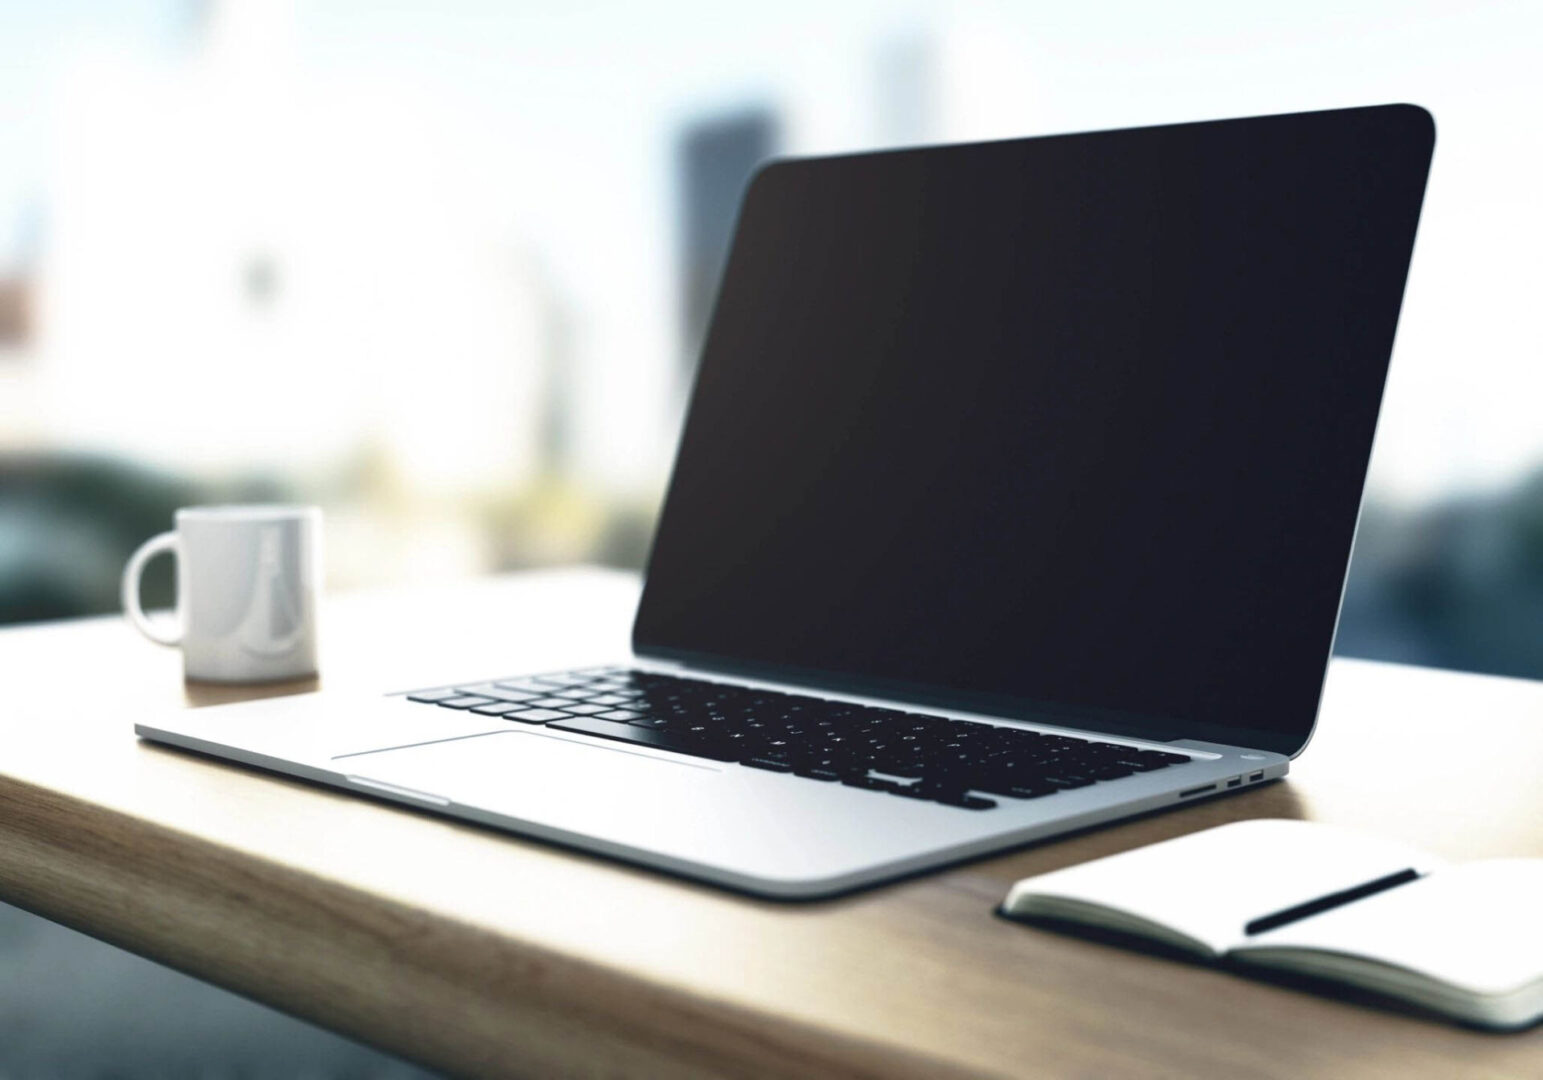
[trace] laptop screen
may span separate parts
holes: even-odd
[[[728,670],[1020,717],[1075,717],[1087,727],[1297,751],[1310,736],[1324,677],[1434,137],[1429,115],[1414,106],[1391,106],[773,163],[749,187],[703,355],[634,630],[636,651]]]

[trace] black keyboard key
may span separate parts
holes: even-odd
[[[889,792],[900,786],[897,782],[869,776],[865,774],[853,774],[842,778],[841,783],[845,785],[868,790]]]
[[[434,703],[442,707],[465,710],[478,706],[493,704],[495,700],[484,696],[464,695],[439,700]]]
[[[512,712],[503,715],[505,719],[513,719],[532,724],[543,724],[554,720],[567,719],[567,714],[556,710],[536,708]]]
[[[1045,783],[1061,789],[1073,789],[1092,785],[1095,781],[1091,778],[1078,776],[1050,775],[1045,777]]]
[[[1000,774],[985,772],[970,773],[960,772],[937,778],[945,781],[945,786],[951,786],[965,790],[974,790],[988,792],[995,794],[1006,794],[1011,788],[1025,784],[1027,778],[1016,779],[1004,777]]]
[[[1033,799],[1055,794],[1062,789],[1047,783],[1011,787],[1003,794],[1019,799]]]
[[[500,701],[485,705],[472,707],[469,712],[481,715],[494,716],[500,716],[511,712],[524,710],[526,706],[521,703],[515,702]]]
[[[1061,786],[1067,786],[1063,781],[1069,781],[1072,786],[1083,787],[1098,782],[1097,778],[1089,775],[1075,774],[1056,774],[1045,777],[1047,782]]]
[[[666,719],[655,717],[644,716],[628,721],[632,725],[636,726],[656,729],[665,727],[669,724]],[[612,714],[602,714],[613,718]]]
[[[1130,769],[1134,772],[1143,772],[1166,768],[1166,763],[1158,762],[1144,762],[1136,759],[1135,755],[1122,755],[1113,759],[1108,763]]]
[[[788,761],[778,758],[757,756],[748,758],[740,763],[746,766],[776,772],[793,772],[793,765]]]
[[[633,711],[619,709],[609,711],[595,714],[598,718],[607,720],[624,722],[637,719],[643,714]]]
[[[441,701],[463,696],[460,690],[449,689],[445,690],[428,690],[411,693],[407,695],[409,701],[424,703],[437,703]]]
[[[793,755],[796,765],[802,769],[825,769],[842,776],[850,774],[866,772],[868,767],[866,763],[849,755],[829,753],[816,748],[814,749],[801,749]]]
[[[998,804],[994,800],[967,794],[945,792],[931,796],[933,801],[945,805],[974,810],[985,810],[995,808]]]
[[[542,695],[528,690],[511,690],[500,687],[496,684],[486,684],[458,688],[461,695],[471,695],[491,698],[499,701],[518,702],[531,700]]]
[[[481,692],[488,696],[493,697],[499,700],[513,702],[530,702],[536,700],[540,695],[527,691],[510,690],[499,687],[495,687]]]
[[[743,755],[740,751],[717,742],[685,737],[670,729],[656,730],[593,717],[571,717],[550,724],[551,729],[596,736],[718,761],[734,761]]]
[[[1100,764],[1088,770],[1085,775],[1100,781],[1118,779],[1133,775],[1135,770],[1129,767],[1111,764],[1107,765]]]
[[[820,766],[798,768],[794,770],[795,774],[801,777],[828,782],[841,780],[845,774],[835,769]]]

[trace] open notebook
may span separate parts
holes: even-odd
[[[1310,822],[1265,819],[1234,823],[1023,880],[1012,887],[1001,909],[1005,916],[1059,920],[1143,937],[1239,968],[1268,967],[1349,984],[1419,1005],[1474,1025],[1502,1029],[1523,1027],[1543,1017],[1543,859],[1501,859],[1451,865],[1396,842]]]

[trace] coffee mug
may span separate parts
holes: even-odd
[[[223,682],[261,682],[303,677],[317,672],[316,609],[321,579],[321,511],[314,507],[252,505],[193,507],[176,510],[174,530],[149,539],[130,558],[123,575],[122,596],[125,615],[145,636],[162,645],[182,647],[185,678]],[[138,599],[143,566],[162,552],[177,556],[177,626],[168,632],[148,619]]]

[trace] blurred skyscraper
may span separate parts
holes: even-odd
[[[938,114],[942,105],[939,46],[930,34],[916,31],[881,40],[875,59],[875,132],[880,142],[895,146],[913,145],[938,138]]]
[[[778,151],[782,131],[778,117],[769,107],[757,107],[707,118],[690,125],[679,140],[679,218],[682,230],[681,306],[683,358],[687,374],[694,370],[732,235],[741,196],[755,167]]]

